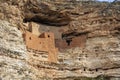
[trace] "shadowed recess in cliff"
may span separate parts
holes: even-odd
[[[38,3],[34,4],[37,6],[31,5],[30,4],[31,8],[28,10],[29,9],[25,9],[23,22],[35,22],[44,24],[54,26],[61,26],[68,25],[72,19],[71,18],[67,12],[63,12],[58,10],[53,10],[48,6],[50,5],[45,3],[37,4]],[[33,4],[32,1],[31,4]]]
[[[53,12],[51,12],[47,14],[42,14],[43,13],[33,14],[33,13],[32,14],[26,14],[24,20],[23,20],[24,22],[37,22],[37,23],[42,23],[42,24],[51,25],[51,26],[64,26],[64,25],[68,25],[70,22],[71,21],[70,17],[67,15],[62,13],[58,13],[56,10],[54,13]],[[55,13],[55,14],[54,13]]]

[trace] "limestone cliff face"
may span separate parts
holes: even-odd
[[[0,79],[3,80],[25,80],[27,79],[32,80],[30,79],[35,80],[33,79],[39,80],[40,78],[38,79],[36,72],[34,72],[35,68],[34,68],[27,63],[28,56],[27,53],[25,44],[24,44],[21,32],[14,26],[10,23],[6,21],[0,20],[0,33],[1,31],[0,38]]]
[[[0,25],[1,23],[0,30],[1,33],[0,38],[1,38],[0,41],[1,42],[0,47],[2,48],[16,52],[22,53],[25,54],[26,50],[26,48],[23,42],[22,34],[16,27],[12,27],[14,26],[6,21],[4,21],[0,20]]]
[[[1,0],[0,3],[0,33],[1,31],[0,38],[0,55],[1,53],[0,60],[0,78],[4,80],[39,80],[50,79],[59,80],[57,79],[64,80],[64,79],[73,80],[78,79],[82,77],[92,77],[103,76],[116,77],[110,79],[117,79],[119,80],[120,74],[120,15],[120,11],[119,6],[120,8],[120,3],[119,1],[113,4],[112,6],[108,7],[109,3],[89,2],[65,1],[63,0],[59,1],[55,0],[54,2],[51,0],[44,1],[34,0],[10,0],[12,1],[6,0]],[[56,24],[61,21],[59,28],[57,25],[52,26],[48,24],[44,25],[41,22],[37,21],[37,25],[41,26],[40,27],[40,32],[51,31],[55,33],[56,40],[61,38],[61,34],[62,32],[66,32],[73,31],[77,33],[82,34],[86,33],[86,38],[85,47],[83,48],[78,47],[69,49],[66,49],[58,54],[58,58],[59,62],[57,63],[51,63],[43,62],[39,59],[39,55],[37,53],[36,55],[34,51],[27,51],[27,50],[22,37],[22,33],[16,28],[21,28],[28,29],[29,20],[32,21],[36,22],[35,19],[40,20],[38,19],[44,20],[50,22],[50,24]],[[70,20],[64,24],[66,25],[61,25],[66,19]],[[26,17],[28,19],[28,23],[23,22]],[[55,16],[52,14],[50,14],[50,12],[54,12]],[[67,16],[68,17],[63,18],[66,14]],[[105,78],[105,80],[109,80],[109,78]],[[39,18],[37,17],[36,19],[36,15],[38,16],[39,14]],[[72,36],[77,37],[74,35],[69,35]],[[48,20],[49,16],[51,16],[50,19],[49,18]],[[60,13],[58,14],[55,13]]]

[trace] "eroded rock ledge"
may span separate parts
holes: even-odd
[[[25,8],[25,17],[23,21],[26,22],[36,22],[49,25],[54,26],[61,26],[68,25],[72,19],[70,17],[67,13],[68,12],[64,12],[56,10],[52,10],[50,4],[43,2],[44,3],[39,3],[39,1],[31,1],[31,0],[27,2],[31,5],[26,4],[23,6],[28,7],[31,9]]]
[[[11,79],[24,80],[29,79],[33,80],[48,79],[73,79],[71,80],[77,79],[84,76],[85,77],[96,77],[101,75],[108,76],[116,77],[120,77],[120,35],[119,37],[120,31],[120,18],[119,11],[118,6],[119,8],[119,2],[114,5],[114,9],[108,9],[114,13],[109,12],[112,15],[106,14],[105,13],[105,17],[100,15],[99,12],[107,6],[107,3],[102,4],[98,3],[99,4],[94,4],[94,1],[89,4],[83,2],[79,4],[75,2],[74,4],[70,2],[69,3],[65,1],[57,2],[48,2],[52,5],[56,4],[56,9],[54,9],[48,8],[45,12],[43,7],[39,8],[41,9],[37,8],[42,5],[43,1],[40,1],[41,5],[39,5],[33,1],[31,5],[27,5],[28,0],[2,1],[2,3],[0,3],[0,18],[2,19],[0,22],[0,32],[1,30],[0,39],[0,71],[0,77],[3,79],[7,80]],[[34,20],[37,15],[37,21],[38,19],[43,20],[48,24],[55,25],[65,25],[69,23],[70,22],[70,24],[61,28],[64,30],[58,29],[60,28],[52,27],[47,25],[37,24],[45,30],[49,27],[54,30],[55,29],[56,30],[55,35],[58,36],[56,33],[60,31],[64,31],[62,32],[68,31],[68,35],[69,34],[69,30],[74,32],[76,33],[71,35],[75,37],[77,36],[75,35],[79,36],[79,34],[87,34],[87,36],[84,48],[75,48],[67,49],[62,52],[59,52],[58,58],[59,62],[55,64],[56,63],[49,63],[40,61],[38,56],[34,53],[27,51],[26,50],[22,37],[21,32],[14,27],[13,26],[14,23],[17,27],[21,26],[25,28],[26,30],[29,26],[28,27],[27,23],[23,23],[23,18],[24,20],[25,16],[28,16],[28,21],[32,19]],[[73,21],[69,22],[72,17]],[[67,14],[70,16],[65,16],[67,11]],[[51,16],[49,20],[49,15],[52,15],[52,18]],[[53,14],[48,13],[53,11]],[[58,15],[54,16],[53,16],[55,14],[58,13]],[[7,22],[8,20],[12,25]],[[64,9],[62,10],[56,10],[58,9]],[[2,21],[4,19],[7,21]],[[24,14],[28,13],[28,15]],[[62,14],[62,18],[60,18],[61,16]],[[16,74],[11,74],[14,73]]]

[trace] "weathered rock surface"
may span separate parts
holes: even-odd
[[[40,80],[40,78],[38,78],[36,72],[34,72],[35,68],[34,68],[27,63],[27,58],[28,60],[27,56],[25,44],[24,44],[21,32],[15,27],[11,24],[9,22],[0,20],[0,33],[1,31],[0,38],[0,79],[3,80],[35,80],[33,79],[38,80]]]
[[[26,48],[23,42],[23,40],[22,33],[15,27],[13,27],[13,25],[6,21],[4,21],[0,20],[0,33],[1,31],[0,38],[0,44],[1,42],[0,47],[6,49],[7,49],[12,51],[21,53],[25,54],[26,50]]]
[[[119,80],[120,74],[120,15],[120,11],[119,6],[120,8],[120,2],[118,2],[114,4],[106,10],[103,10],[107,7],[108,3],[88,2],[79,2],[81,3],[74,1],[68,2],[63,0],[59,1],[56,0],[53,2],[49,0],[45,2],[46,1],[38,1],[38,4],[34,1],[30,0],[1,0],[0,3],[0,20],[0,33],[1,31],[0,38],[0,77],[4,80],[41,80],[54,78],[56,80],[62,80],[66,79],[71,80],[79,79],[81,77],[96,77],[101,75],[105,76],[114,77]],[[75,48],[64,50],[63,52],[59,52],[58,58],[59,62],[57,63],[51,63],[43,62],[39,59],[38,54],[28,52],[26,49],[21,33],[16,27],[21,27],[21,26],[26,29],[28,29],[28,27],[27,23],[23,23],[23,19],[25,18],[25,13],[29,12],[29,13],[33,15],[33,14],[37,15],[41,12],[40,19],[41,17],[49,19],[48,18],[48,11],[40,5],[45,4],[47,5],[43,7],[50,7],[48,10],[57,11],[63,13],[67,13],[73,21],[70,24],[66,26],[62,26],[61,28],[51,27],[52,26],[37,24],[40,25],[41,32],[47,31],[53,31],[57,37],[57,39],[61,38],[61,34],[59,34],[60,31],[65,32],[69,30],[74,31],[79,34],[79,33],[83,33],[87,32],[87,39],[85,44],[86,44],[85,48]],[[59,19],[52,15],[52,16],[54,20]],[[29,1],[34,4],[29,5]],[[111,80],[114,80],[114,78],[111,78]],[[7,21],[2,21],[2,20],[6,20]],[[47,28],[51,29],[47,30]],[[39,11],[41,10],[44,12]],[[38,7],[39,5],[40,9]],[[46,13],[44,11],[45,9]],[[62,18],[63,20],[63,15]]]

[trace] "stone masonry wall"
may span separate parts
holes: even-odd
[[[55,43],[57,44],[55,44],[56,46],[57,47],[60,49],[68,49],[77,47],[84,48],[85,46],[87,36],[85,35],[82,35],[72,38],[70,43],[68,44],[66,40],[60,39],[56,39]]]
[[[39,36],[39,37],[27,31],[26,32],[24,35],[25,42],[28,49],[35,49],[33,50],[48,52],[48,61],[53,62],[57,62],[57,49],[55,48],[54,37],[53,33],[48,32],[50,33],[44,33]]]

